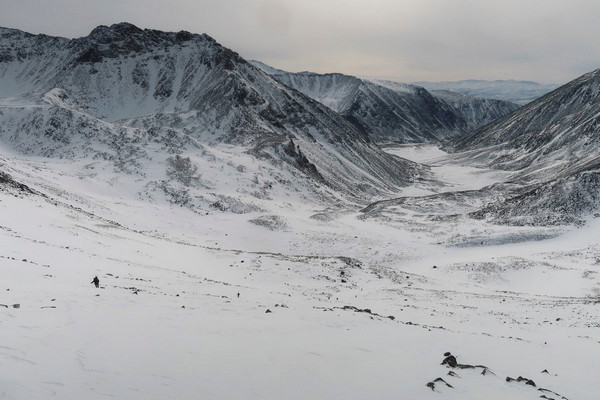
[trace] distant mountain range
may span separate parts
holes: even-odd
[[[316,100],[342,115],[358,128],[370,135],[373,140],[379,143],[416,143],[438,141],[451,138],[457,134],[464,133],[483,125],[518,108],[516,104],[498,100],[482,99],[445,91],[430,92],[422,87],[418,86],[388,81],[362,79],[352,76],[334,73],[330,74],[320,74],[309,72],[291,73],[274,68],[258,61],[250,61],[282,83]]]
[[[528,81],[504,80],[486,81],[488,80],[462,80],[460,81],[430,82],[416,82],[413,84],[422,86],[429,90],[446,90],[476,97],[508,101],[516,104],[523,105],[528,103],[561,86],[556,84],[544,84]]]

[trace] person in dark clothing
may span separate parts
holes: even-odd
[[[98,287],[99,289],[99,280],[97,276],[95,276],[91,283],[93,283],[97,289]]]

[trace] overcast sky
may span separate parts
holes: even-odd
[[[127,21],[140,27],[174,31],[183,30],[208,34],[248,59],[257,59],[279,68],[291,71],[340,72],[365,77],[390,79],[407,82],[422,80],[499,79],[533,80],[544,83],[563,83],[600,66],[600,0],[265,0],[27,0],[0,0],[0,25],[32,32],[69,37],[86,36],[95,26]]]

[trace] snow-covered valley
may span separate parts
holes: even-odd
[[[251,63],[205,34],[159,31],[123,23],[95,28],[88,36],[70,40],[0,27],[0,399],[462,399],[539,399],[595,400],[600,392],[597,362],[600,355],[600,174],[597,152],[600,70],[594,71],[518,109],[512,104],[392,82],[336,74],[286,73],[257,62]]]
[[[11,175],[37,193],[8,186],[0,192],[2,288],[0,364],[0,398],[74,398],[179,399],[299,398],[536,399],[545,394],[548,398],[593,399],[600,390],[596,363],[600,354],[600,246],[597,242],[600,225],[595,219],[583,228],[508,227],[465,218],[464,211],[477,205],[451,200],[435,211],[400,204],[374,213],[348,203],[331,209],[298,198],[260,203],[263,210],[240,214],[214,211],[204,215],[176,205],[138,200],[117,184],[102,196],[92,178],[81,178],[70,165],[44,158],[12,156],[3,162],[18,167]],[[405,191],[412,196],[477,189],[503,179],[499,172],[457,164],[433,145],[387,149],[392,153],[431,165],[435,177]],[[475,368],[450,368],[440,365],[446,351]],[[534,380],[536,387],[507,379],[521,376]],[[100,290],[89,283],[95,275],[100,278]],[[117,202],[110,190],[124,194]]]

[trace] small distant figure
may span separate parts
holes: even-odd
[[[97,276],[95,276],[91,283],[93,283],[97,289],[98,287],[99,289],[99,280]]]
[[[240,297],[240,293],[238,291],[237,295],[238,299]]]

